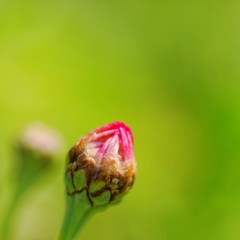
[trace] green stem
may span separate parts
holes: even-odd
[[[4,240],[9,240],[10,238],[10,232],[12,223],[14,216],[14,214],[16,210],[20,199],[24,191],[23,189],[16,188],[15,193],[13,195],[10,206],[9,207],[7,213],[6,211],[6,216],[3,222],[2,229],[2,234],[1,239]]]
[[[2,229],[1,240],[9,240],[10,238],[10,232],[15,213],[19,203],[19,201],[24,193],[29,190],[29,189],[38,179],[41,175],[42,173],[42,169],[37,166],[39,168],[31,168],[33,167],[27,165],[24,169],[24,171],[20,171],[14,176],[16,179],[14,190],[10,204],[6,213],[6,216],[1,227]]]
[[[86,191],[84,191],[80,193],[76,193],[72,195],[71,196],[67,195],[66,202],[66,209],[63,222],[62,227],[59,234],[55,239],[56,240],[75,240],[81,230],[86,222],[89,218],[95,211],[90,202],[89,201]]]

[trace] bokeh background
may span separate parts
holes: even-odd
[[[137,181],[132,191],[121,204],[93,217],[85,227],[78,239],[129,240],[235,240],[240,239],[240,30],[240,2],[235,0],[223,1],[208,0],[196,1],[182,0],[160,1],[123,0],[119,1],[99,0],[53,0],[31,1],[1,0],[0,5],[0,181],[0,224],[7,208],[11,194],[11,170],[13,163],[10,145],[12,137],[19,128],[32,121],[40,121],[60,131],[65,138],[66,146],[56,169],[47,177],[32,187],[31,191],[25,195],[19,206],[13,226],[13,240],[51,240],[60,226],[64,210],[63,170],[65,153],[79,138],[91,129],[116,120],[123,121],[132,128],[135,138],[135,152],[138,164]]]

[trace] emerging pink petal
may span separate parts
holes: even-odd
[[[110,156],[117,159],[118,158],[122,161],[129,161],[134,160],[133,149],[133,136],[131,131],[129,127],[128,127],[123,123],[119,122],[116,122],[100,127],[94,130],[87,134],[85,138],[83,139],[86,144],[86,148],[98,148],[91,151],[96,153],[95,160],[101,162],[106,156]]]

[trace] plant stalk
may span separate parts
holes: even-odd
[[[64,217],[61,229],[59,233],[55,238],[55,240],[75,240],[82,229],[86,222],[95,211],[90,202],[87,195],[86,191],[84,191],[80,193],[76,193],[72,195],[67,195],[66,193],[66,208]]]

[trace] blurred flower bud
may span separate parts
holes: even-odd
[[[12,201],[9,208],[5,218],[3,222],[1,239],[6,240],[11,238],[11,223],[20,198],[25,192],[29,190],[29,187],[35,183],[39,178],[43,177],[47,170],[50,170],[54,159],[57,158],[60,153],[63,146],[63,142],[62,138],[59,133],[55,132],[50,128],[42,124],[38,123],[32,123],[24,128],[23,130],[18,133],[14,140],[14,158],[13,165],[14,167],[11,176],[11,180],[14,180]]]
[[[133,150],[133,136],[131,130],[123,123],[119,122],[115,122],[110,124],[100,127],[88,133],[85,137],[81,138],[69,152],[69,158],[67,164],[66,174],[65,178],[67,189],[67,193],[70,195],[84,191],[86,191],[89,200],[93,206],[99,206],[117,202],[121,200],[122,196],[126,194],[130,189],[134,182],[136,173],[136,165]]]
[[[50,128],[40,123],[32,123],[23,129],[18,135],[15,142],[16,147],[22,150],[36,152],[44,156],[48,156],[49,157],[57,155],[60,151],[63,144],[62,138],[59,133],[58,133]]]
[[[14,162],[15,168],[15,173],[17,179],[21,179],[22,184],[27,186],[42,174],[44,169],[48,166],[52,166],[53,160],[55,160],[61,152],[61,148],[63,147],[63,141],[61,135],[55,131],[48,127],[40,123],[31,123],[18,133],[15,139],[14,144],[14,150],[17,161]]]

